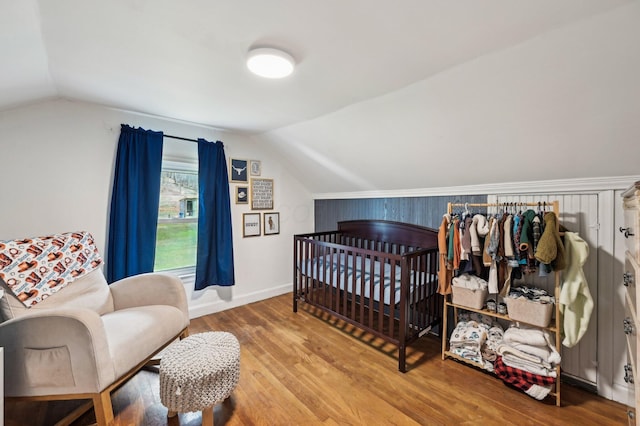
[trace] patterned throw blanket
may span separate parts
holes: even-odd
[[[76,279],[97,268],[102,262],[91,234],[87,232],[71,232],[42,237],[19,240],[0,241],[0,277],[27,308],[36,304],[65,287]]]

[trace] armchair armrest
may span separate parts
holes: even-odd
[[[146,273],[125,278],[113,283],[109,286],[112,294],[115,310],[123,309],[141,306],[156,305],[164,305],[175,306],[183,312],[187,321],[189,317],[187,300],[183,282],[177,276],[167,273]]]
[[[32,396],[99,392],[115,380],[115,372],[109,350],[106,334],[100,316],[92,310],[79,308],[60,308],[55,310],[35,312],[0,324],[0,346],[4,346],[5,356],[5,392],[7,396]]]

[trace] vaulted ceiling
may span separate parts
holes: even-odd
[[[440,1],[430,0],[403,0],[397,3],[384,0],[270,0],[195,0],[191,1],[123,0],[96,1],[78,0],[0,0],[0,109],[52,97],[64,97],[241,131],[262,132],[321,116],[355,103],[392,92],[484,55],[504,49],[551,30],[618,7],[630,0],[479,0]],[[275,46],[290,52],[299,64],[293,76],[283,81],[265,80],[250,74],[245,67],[245,55],[252,46]]]
[[[539,149],[555,152],[543,176],[551,179],[629,173],[635,165],[625,158],[615,167],[591,167],[603,157],[636,141],[640,130],[633,120],[640,112],[638,90],[640,9],[637,0],[348,0],[196,0],[182,1],[156,0],[0,0],[0,111],[51,98],[73,99],[246,133],[258,141],[272,145],[312,192],[376,190],[471,184],[484,162],[490,161],[500,149],[537,142]],[[293,75],[283,80],[262,79],[249,73],[244,62],[249,48],[262,46],[278,47],[292,54],[298,65]],[[481,182],[541,178],[540,169],[519,167],[514,161],[481,176]],[[562,159],[580,152],[580,144],[588,144],[590,157],[582,159],[582,167],[567,171]],[[456,165],[467,174],[454,174],[449,163],[432,161],[457,152],[473,152],[472,160],[458,159]],[[612,145],[592,148],[604,140]]]

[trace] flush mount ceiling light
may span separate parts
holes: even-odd
[[[257,75],[267,78],[282,78],[290,75],[293,71],[295,62],[293,58],[288,54],[280,50],[272,48],[257,48],[249,51],[247,61],[247,66],[250,71]]]

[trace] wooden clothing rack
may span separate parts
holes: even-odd
[[[559,218],[559,201],[555,200],[556,201],[530,202],[515,202],[493,203],[448,203],[448,214],[453,214],[453,207],[501,207],[505,209],[516,207],[536,207],[545,209],[549,206],[558,218]]]
[[[483,309],[474,309],[469,307],[453,304],[451,300],[451,294],[444,297],[443,321],[442,344],[442,360],[449,357],[477,367],[482,367],[447,350],[448,337],[447,322],[447,308],[451,306],[454,310],[454,320],[457,324],[458,313],[458,309],[470,311],[512,322],[519,322],[512,319],[507,315],[501,314]],[[532,202],[479,203],[448,203],[447,212],[451,216],[455,207],[464,207],[466,211],[470,207],[493,208],[501,208],[507,210],[519,207],[524,207],[531,208],[536,207],[545,209],[549,208],[557,216],[556,225],[559,233],[559,201]],[[550,326],[546,327],[539,327],[554,333],[556,350],[560,353],[561,349],[561,328],[559,306],[561,279],[561,273],[555,270],[554,294],[555,298],[554,309],[554,317]],[[549,394],[555,397],[557,406],[561,406],[560,392],[561,370],[560,365],[556,365],[556,373],[555,390]]]

